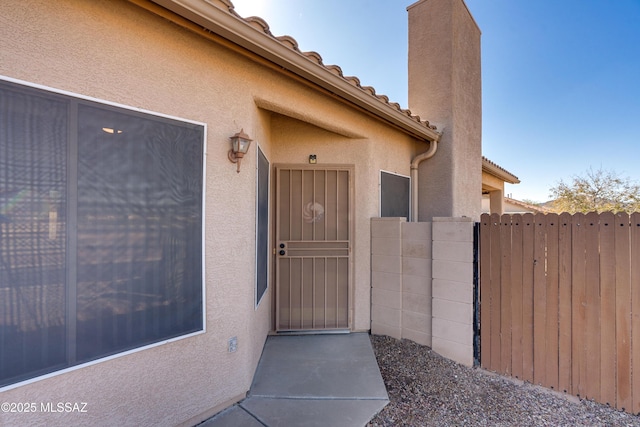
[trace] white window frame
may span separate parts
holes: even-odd
[[[405,175],[381,169],[378,175],[378,190],[379,188],[378,195],[379,195],[378,200],[379,201],[378,208],[378,213],[379,217],[382,217],[382,173],[386,173],[392,175],[398,176],[403,178],[407,178],[409,181],[409,214],[406,221],[411,221],[412,203],[411,197],[412,189],[413,184],[409,175]]]
[[[201,256],[202,281],[201,285],[202,301],[202,329],[197,331],[138,347],[58,370],[1,387],[0,392],[6,391],[88,367],[100,364],[132,354],[196,336],[206,334],[206,307],[207,303],[206,296],[206,246],[205,241],[206,219],[206,198],[207,132],[207,123],[196,121],[109,101],[47,86],[9,77],[0,74],[0,80],[31,88],[78,99],[153,116],[201,126],[203,127],[202,189]]]

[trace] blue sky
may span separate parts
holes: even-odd
[[[550,189],[561,180],[567,181],[591,168],[611,170],[640,183],[640,0],[465,0],[482,32],[483,126],[483,154],[520,178],[521,184],[507,186],[506,192],[519,199],[547,201]],[[346,75],[356,75],[363,85],[373,86],[378,94],[384,94],[407,109],[407,7],[413,1],[395,0],[231,0],[242,17],[259,16],[267,21],[274,35],[290,35],[297,40],[302,51],[316,51],[322,56],[324,64],[338,64]]]

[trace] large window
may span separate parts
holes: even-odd
[[[142,113],[0,80],[0,387],[121,352],[199,331],[203,328],[202,256],[203,166],[204,126]]]

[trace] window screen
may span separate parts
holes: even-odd
[[[256,261],[257,265],[256,272],[256,304],[258,304],[266,291],[268,286],[268,268],[269,250],[268,246],[269,230],[269,179],[270,171],[269,162],[262,151],[258,146],[257,201],[257,247]]]
[[[0,386],[200,330],[203,326],[202,274],[202,214],[203,126],[131,111],[0,81]]]
[[[403,217],[409,219],[410,213],[410,178],[408,177],[387,172],[381,171],[380,186],[380,212],[381,217]]]

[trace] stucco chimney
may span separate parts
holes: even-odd
[[[420,164],[419,175],[419,221],[430,221],[434,217],[452,217],[467,216],[478,220],[481,210],[482,187],[481,180],[481,76],[480,31],[463,0],[421,0],[408,7],[409,48],[408,63],[408,97],[409,107],[412,112],[436,125],[443,134],[436,155]]]

